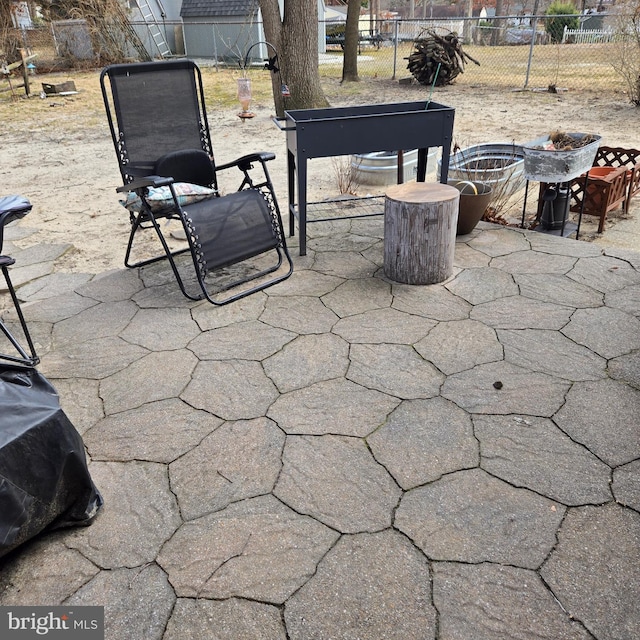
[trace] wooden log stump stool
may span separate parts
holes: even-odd
[[[387,277],[397,282],[409,284],[432,284],[444,281],[452,275],[460,192],[455,187],[438,183],[410,182],[388,188],[385,195],[384,232],[384,272]]]

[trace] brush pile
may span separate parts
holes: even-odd
[[[554,149],[559,150],[566,151],[580,148],[592,143],[597,140],[597,137],[591,134],[577,135],[568,134],[561,131],[555,131],[550,134],[550,140],[552,141]]]
[[[407,68],[420,84],[440,86],[451,84],[458,75],[464,72],[465,62],[468,60],[480,66],[480,63],[464,52],[460,40],[455,32],[451,32],[442,37],[432,30],[424,30],[414,42],[414,49],[406,60],[408,60]]]

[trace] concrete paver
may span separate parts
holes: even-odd
[[[395,525],[406,534],[433,560],[475,563],[488,562],[534,569],[540,566],[555,544],[556,532],[565,512],[565,508],[528,490],[517,488],[488,474],[483,469],[466,469],[445,476],[434,482],[410,490],[403,496],[396,514]]]
[[[195,410],[176,398],[171,398],[159,401],[147,403],[135,409],[121,411],[106,417],[101,410],[99,418],[92,421],[91,427],[82,433],[86,446],[92,450],[92,460],[117,461],[125,462],[134,459],[165,463],[170,463],[189,452],[220,426],[223,421],[207,412]],[[64,387],[59,384],[57,390],[62,395]]]
[[[587,449],[571,439],[548,418],[491,415],[487,416],[475,416],[473,420],[475,436],[480,440],[481,468],[517,487],[526,487],[539,494],[567,505],[601,504],[611,500],[610,477],[611,469]]]
[[[397,532],[388,530],[369,535],[344,536],[320,563],[316,575],[290,599],[285,609],[285,619],[291,639],[300,640],[322,640],[335,637],[350,637],[371,640],[396,637],[420,640],[434,637],[437,617],[436,610],[431,602],[429,566],[425,559],[406,538]]]
[[[640,625],[640,611],[633,603],[640,599],[640,582],[636,579],[626,582],[632,574],[626,567],[633,567],[636,571],[640,563],[640,547],[637,542],[640,535],[640,514],[612,503],[597,507],[583,507],[570,510],[558,533],[558,545],[541,570],[541,575],[570,615],[579,620],[598,638],[634,638]]]
[[[439,370],[448,375],[470,369],[477,365],[501,360],[503,356],[503,349],[497,338],[496,333],[492,328],[480,322],[473,320],[455,320],[441,322],[436,325],[425,338],[414,344],[415,349],[426,360],[434,364]]]
[[[356,220],[311,225],[308,256],[297,258],[293,278],[225,308],[186,300],[180,293],[165,264],[75,278],[51,270],[54,249],[31,255],[20,280],[25,312],[42,357],[40,369],[57,388],[64,410],[84,437],[93,478],[106,499],[103,509],[91,527],[46,533],[0,560],[0,605],[104,605],[108,640],[201,640],[357,640],[638,640],[640,631],[640,255],[484,223],[456,243],[453,277],[441,284],[415,287],[390,282],[383,276],[382,220]],[[16,226],[11,249],[19,263],[21,229]]]
[[[265,418],[256,418],[252,420],[225,422],[184,455],[172,462],[168,468],[172,488],[178,499],[182,514],[187,521],[224,508],[230,504],[241,500],[266,494],[272,491],[282,471],[283,463],[283,453],[286,437],[276,424]]]
[[[276,606],[263,604],[237,598],[231,598],[221,601],[213,600],[178,598],[176,602],[164,636],[164,640],[201,640],[205,638],[216,638],[216,640],[236,640],[240,637],[244,640],[288,640],[280,611]]]
[[[282,604],[314,575],[320,561],[340,537],[339,533],[309,516],[298,514],[270,494],[233,503],[221,510],[184,523],[164,546],[157,558],[158,563],[166,572],[178,596],[187,597],[221,599],[240,597],[272,604]]]
[[[614,469],[612,488],[615,497],[620,504],[628,506],[640,512],[640,460],[636,460],[632,462]]]
[[[498,638],[516,638],[520,640],[590,640],[593,636],[577,621],[572,620],[535,572],[519,568],[490,563],[474,564],[448,563],[435,563],[433,584],[434,602],[439,612],[439,630],[441,639],[452,640],[460,638],[479,640],[494,640]]]
[[[369,436],[367,442],[376,460],[385,467],[402,489],[407,490],[436,480],[448,473],[477,466],[479,458],[478,443],[474,436],[472,423],[468,413],[440,396],[426,400],[415,400],[403,401],[389,416],[384,425]]]
[[[640,457],[640,439],[638,435],[640,428],[640,391],[622,383],[608,379],[575,383],[567,395],[565,404],[555,417],[556,424],[571,437],[587,447],[596,455],[613,468]]]

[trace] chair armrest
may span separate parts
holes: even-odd
[[[153,176],[146,176],[144,177],[138,178],[116,189],[116,192],[120,193],[127,192],[136,191],[143,188],[164,186],[174,183],[173,178],[169,177]]]
[[[232,162],[220,165],[216,165],[216,170],[224,170],[233,167],[237,167],[243,170],[249,170],[252,162],[259,162],[263,163],[275,159],[275,153],[271,152],[258,152],[240,157]]]

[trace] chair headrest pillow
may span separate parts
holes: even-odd
[[[172,177],[175,182],[182,182],[200,185],[201,186],[210,186],[214,183],[215,174],[212,162],[207,153],[202,150],[191,149],[172,152],[163,156],[157,160],[155,167],[154,174],[164,177]]]

